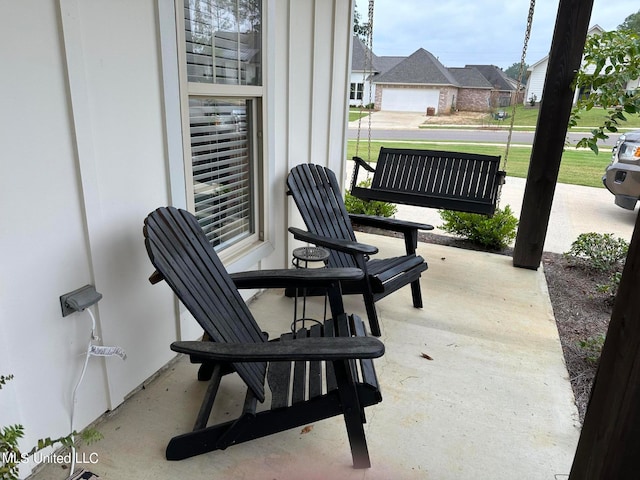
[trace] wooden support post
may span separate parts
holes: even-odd
[[[640,296],[637,289],[640,284],[640,217],[638,217],[604,345],[570,476],[570,480],[612,479],[621,480],[639,478],[640,470]]]
[[[594,0],[560,0],[536,131],[526,184],[518,231],[513,256],[513,264],[518,267],[537,269],[540,264],[556,185],[574,94],[572,83],[580,66]]]

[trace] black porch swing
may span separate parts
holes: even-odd
[[[491,216],[499,206],[501,186],[505,183],[507,161],[513,130],[517,101],[514,101],[508,138],[502,168],[500,166],[501,157],[470,153],[416,149],[381,148],[375,168],[358,156],[361,128],[361,120],[359,120],[356,150],[356,155],[352,158],[355,164],[351,180],[350,194],[367,202],[372,200],[480,214]],[[364,84],[368,72],[370,81],[373,73],[372,50],[374,0],[369,0],[368,22],[369,26],[367,33]],[[531,0],[529,10],[516,90],[516,95],[521,87],[527,47],[531,29],[535,4],[535,0]],[[361,167],[372,175],[370,187],[358,186],[358,174]],[[371,119],[369,115],[369,158],[371,158],[370,146],[371,140]],[[369,104],[371,104],[371,88],[369,88]]]

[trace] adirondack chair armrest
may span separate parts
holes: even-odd
[[[249,271],[230,274],[237,288],[250,289],[283,288],[296,287],[317,288],[330,287],[337,282],[346,281],[357,281],[363,279],[364,275],[363,271],[357,268],[325,268],[313,270],[313,275],[310,275],[308,270],[300,269],[283,269],[271,270]]]
[[[171,343],[171,349],[176,352],[187,354],[211,361],[215,361],[233,363],[275,361],[331,361],[353,359],[369,359],[381,357],[385,350],[384,344],[375,337],[311,337],[302,339],[257,343],[226,343],[195,341],[180,341]]]
[[[415,230],[432,230],[434,229],[433,225],[420,223],[385,217],[359,214],[349,214],[350,219],[355,223],[362,225],[400,232],[412,231]]]
[[[344,252],[353,255],[372,255],[378,253],[378,248],[377,247],[353,241],[340,239],[335,239],[319,235],[293,227],[289,227],[289,231],[294,235],[294,238],[320,246],[326,247],[334,250]]]

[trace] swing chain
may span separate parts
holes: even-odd
[[[523,47],[517,80],[516,93],[516,100],[521,87],[524,74],[524,69],[526,58],[526,54],[530,37],[535,6],[535,0],[531,0],[530,3]],[[506,146],[503,168],[506,171],[509,150],[511,142],[515,118],[518,101],[514,101],[513,106],[509,133]]]
[[[532,26],[535,7],[535,0],[530,0],[529,9],[521,58],[517,80],[515,100],[513,104],[511,119],[505,151],[502,170],[506,171],[508,158],[512,137],[516,113],[516,109],[518,102],[518,95],[520,91],[524,74],[524,69],[528,44],[530,38]],[[501,186],[498,190],[496,202],[496,207],[499,207],[501,196]]]
[[[367,32],[365,40],[365,60],[363,72],[363,79],[362,83],[363,89],[367,83],[367,78],[369,79],[368,96],[368,106],[372,105],[372,90],[371,79],[373,75],[373,28],[374,6],[374,0],[369,0],[368,7],[368,17]],[[358,157],[361,134],[361,125],[364,112],[364,102],[360,103],[359,113],[355,153]],[[368,139],[367,162],[370,162],[371,156],[371,134],[372,126],[371,113],[369,110],[368,119]]]

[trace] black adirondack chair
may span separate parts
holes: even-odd
[[[363,294],[371,332],[377,337],[381,334],[379,321],[374,303],[408,284],[411,286],[413,304],[417,309],[423,306],[419,280],[421,273],[428,268],[426,261],[416,254],[418,230],[432,230],[433,226],[424,224],[374,216],[348,214],[345,207],[343,197],[335,175],[330,169],[315,164],[300,164],[293,168],[287,178],[288,194],[292,196],[309,231],[306,231],[290,226],[289,230],[297,239],[330,249],[329,266],[336,268],[360,268],[365,272],[365,278],[355,282],[343,283],[343,294]],[[402,233],[405,241],[406,255],[384,259],[369,258],[379,251],[375,246],[358,243],[352,225],[352,221],[359,224]]]
[[[154,283],[164,279],[206,332],[204,341],[182,341],[171,344],[172,350],[190,355],[192,361],[207,366],[200,378],[210,376],[210,383],[192,431],[172,438],[165,452],[168,460],[177,460],[219,449],[342,414],[345,422],[355,468],[368,468],[370,463],[363,426],[365,420],[364,408],[382,401],[372,359],[384,354],[384,346],[378,339],[367,337],[363,323],[357,316],[342,313],[339,281],[363,277],[362,271],[326,269],[311,277],[303,270],[275,270],[244,273],[231,276],[227,273],[194,216],[186,211],[164,206],[152,212],[144,222],[145,244],[152,263],[156,269],[150,280]],[[328,288],[332,312],[336,317],[293,334],[289,332],[272,341],[267,340],[239,293],[238,288],[284,288],[293,285]],[[207,425],[222,376],[236,372],[247,385],[242,414],[235,420],[211,426]],[[257,403],[265,400],[265,381],[272,393],[271,409],[256,412]],[[283,325],[289,325],[290,319],[283,319]]]

